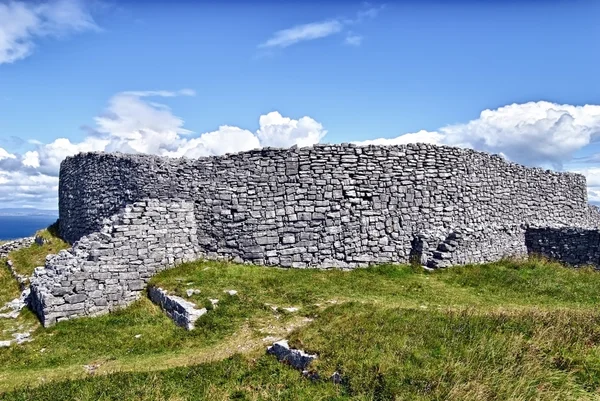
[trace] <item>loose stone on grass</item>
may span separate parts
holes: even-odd
[[[31,291],[27,289],[22,292],[20,297],[6,303],[0,310],[1,311],[8,310],[10,312],[0,313],[0,318],[10,318],[14,319],[18,317],[21,311],[27,304],[28,299]]]
[[[270,354],[275,355],[280,362],[286,363],[299,370],[304,371],[313,360],[317,359],[317,355],[307,353],[302,350],[294,349],[290,348],[287,340],[281,340],[276,342],[271,346],[267,348],[267,353]]]
[[[175,295],[169,295],[165,290],[155,287],[150,287],[148,290],[148,295],[153,302],[161,307],[170,318],[178,325],[185,328],[187,330],[194,330],[194,324],[199,317],[207,313],[207,309],[205,308],[197,309],[195,304]]]
[[[331,380],[334,384],[340,384],[342,381],[342,377],[340,373],[336,371],[335,371],[330,378]]]
[[[31,333],[27,332],[23,332],[25,333],[17,333],[13,334],[14,339],[15,337],[15,342],[18,344],[23,344],[21,343],[29,342],[33,340],[31,337]]]
[[[186,293],[187,297],[190,297],[196,294],[200,294],[201,291],[197,289],[189,289],[185,291],[187,292]]]

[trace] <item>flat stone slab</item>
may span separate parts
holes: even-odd
[[[13,319],[18,317],[21,311],[27,304],[28,298],[31,290],[27,289],[22,292],[20,297],[6,303],[0,310],[0,318],[11,318]],[[7,311],[9,312],[2,312]]]
[[[205,308],[197,309],[195,304],[175,295],[169,295],[166,290],[156,287],[148,287],[148,293],[149,297],[155,304],[159,305],[172,320],[178,325],[185,328],[187,330],[194,330],[196,320],[201,316],[207,313],[207,309]]]
[[[304,371],[313,360],[317,359],[318,356],[314,354],[309,354],[301,350],[291,348],[286,340],[280,340],[267,348],[267,353],[270,354],[275,355],[280,362],[286,363],[299,370]]]

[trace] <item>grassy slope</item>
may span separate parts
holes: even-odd
[[[18,388],[3,399],[271,399],[513,399],[567,400],[600,398],[600,313],[596,312],[600,299],[600,275],[595,271],[567,269],[540,260],[460,267],[429,273],[407,266],[388,266],[350,271],[287,270],[209,262],[189,263],[157,275],[151,282],[183,296],[189,287],[202,291],[191,298],[198,304],[205,304],[208,298],[220,298],[219,307],[202,318],[193,333],[177,327],[145,298],[125,310],[100,317],[63,322],[50,329],[38,329],[33,342],[9,349],[0,349],[0,389]],[[338,369],[346,379],[342,385],[300,379],[300,374],[279,364],[264,354],[265,336],[290,338],[293,345],[321,354],[313,368],[325,377]],[[96,364],[99,375],[90,376],[82,366]],[[298,312],[273,311],[272,307],[300,307]],[[238,297],[222,293],[228,288],[238,290]]]
[[[39,245],[35,243],[29,247],[13,251],[9,253],[9,258],[13,261],[15,270],[20,274],[28,277],[32,275],[35,268],[44,265],[46,256],[50,254],[57,254],[61,249],[66,249],[70,246],[57,236],[56,227],[57,226],[53,225],[46,229],[35,233],[48,241],[42,245]]]
[[[43,266],[47,255],[55,253],[62,249],[66,249],[69,245],[58,237],[55,224],[48,228],[35,233],[49,241],[43,245],[34,244],[29,247],[10,252],[8,256],[13,262],[14,269],[20,274],[28,277],[32,274],[35,267]],[[23,332],[34,330],[40,327],[39,323],[35,315],[28,310],[23,310],[17,319],[0,319],[0,340],[11,340],[14,333]],[[20,296],[20,290],[16,281],[14,280],[5,264],[5,260],[0,260],[0,307],[6,303]]]

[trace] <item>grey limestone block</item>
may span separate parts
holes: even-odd
[[[198,309],[195,304],[180,297],[168,294],[167,291],[157,287],[150,287],[148,290],[148,294],[151,300],[160,306],[171,319],[178,325],[185,328],[187,330],[193,330],[195,322],[203,315],[207,313],[207,308],[202,308]]]
[[[275,355],[279,361],[286,363],[295,368],[302,371],[306,370],[306,369],[312,361],[318,358],[318,356],[314,354],[309,354],[301,350],[291,348],[286,340],[280,340],[267,348],[267,353],[270,354]]]

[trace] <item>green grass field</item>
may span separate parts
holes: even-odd
[[[199,319],[191,333],[179,328],[145,297],[125,309],[96,318],[84,318],[60,323],[49,329],[40,328],[31,312],[22,312],[22,323],[36,324],[32,342],[0,350],[0,399],[15,400],[339,400],[600,400],[600,274],[590,269],[570,269],[543,260],[509,261],[428,272],[416,267],[384,265],[355,271],[268,268],[215,262],[188,263],[161,273],[150,282],[186,298],[186,289],[200,289],[200,293],[188,298],[198,305],[209,305],[208,298],[219,298],[218,307]],[[265,354],[265,347],[280,338],[288,338],[291,345],[320,355],[311,367],[323,380],[313,381],[302,377],[301,373]],[[0,300],[8,299],[10,281],[0,271]],[[334,384],[327,379],[336,370],[345,378],[341,384]],[[232,296],[223,291],[234,289],[239,294]],[[290,307],[299,308],[295,313],[284,310]]]

